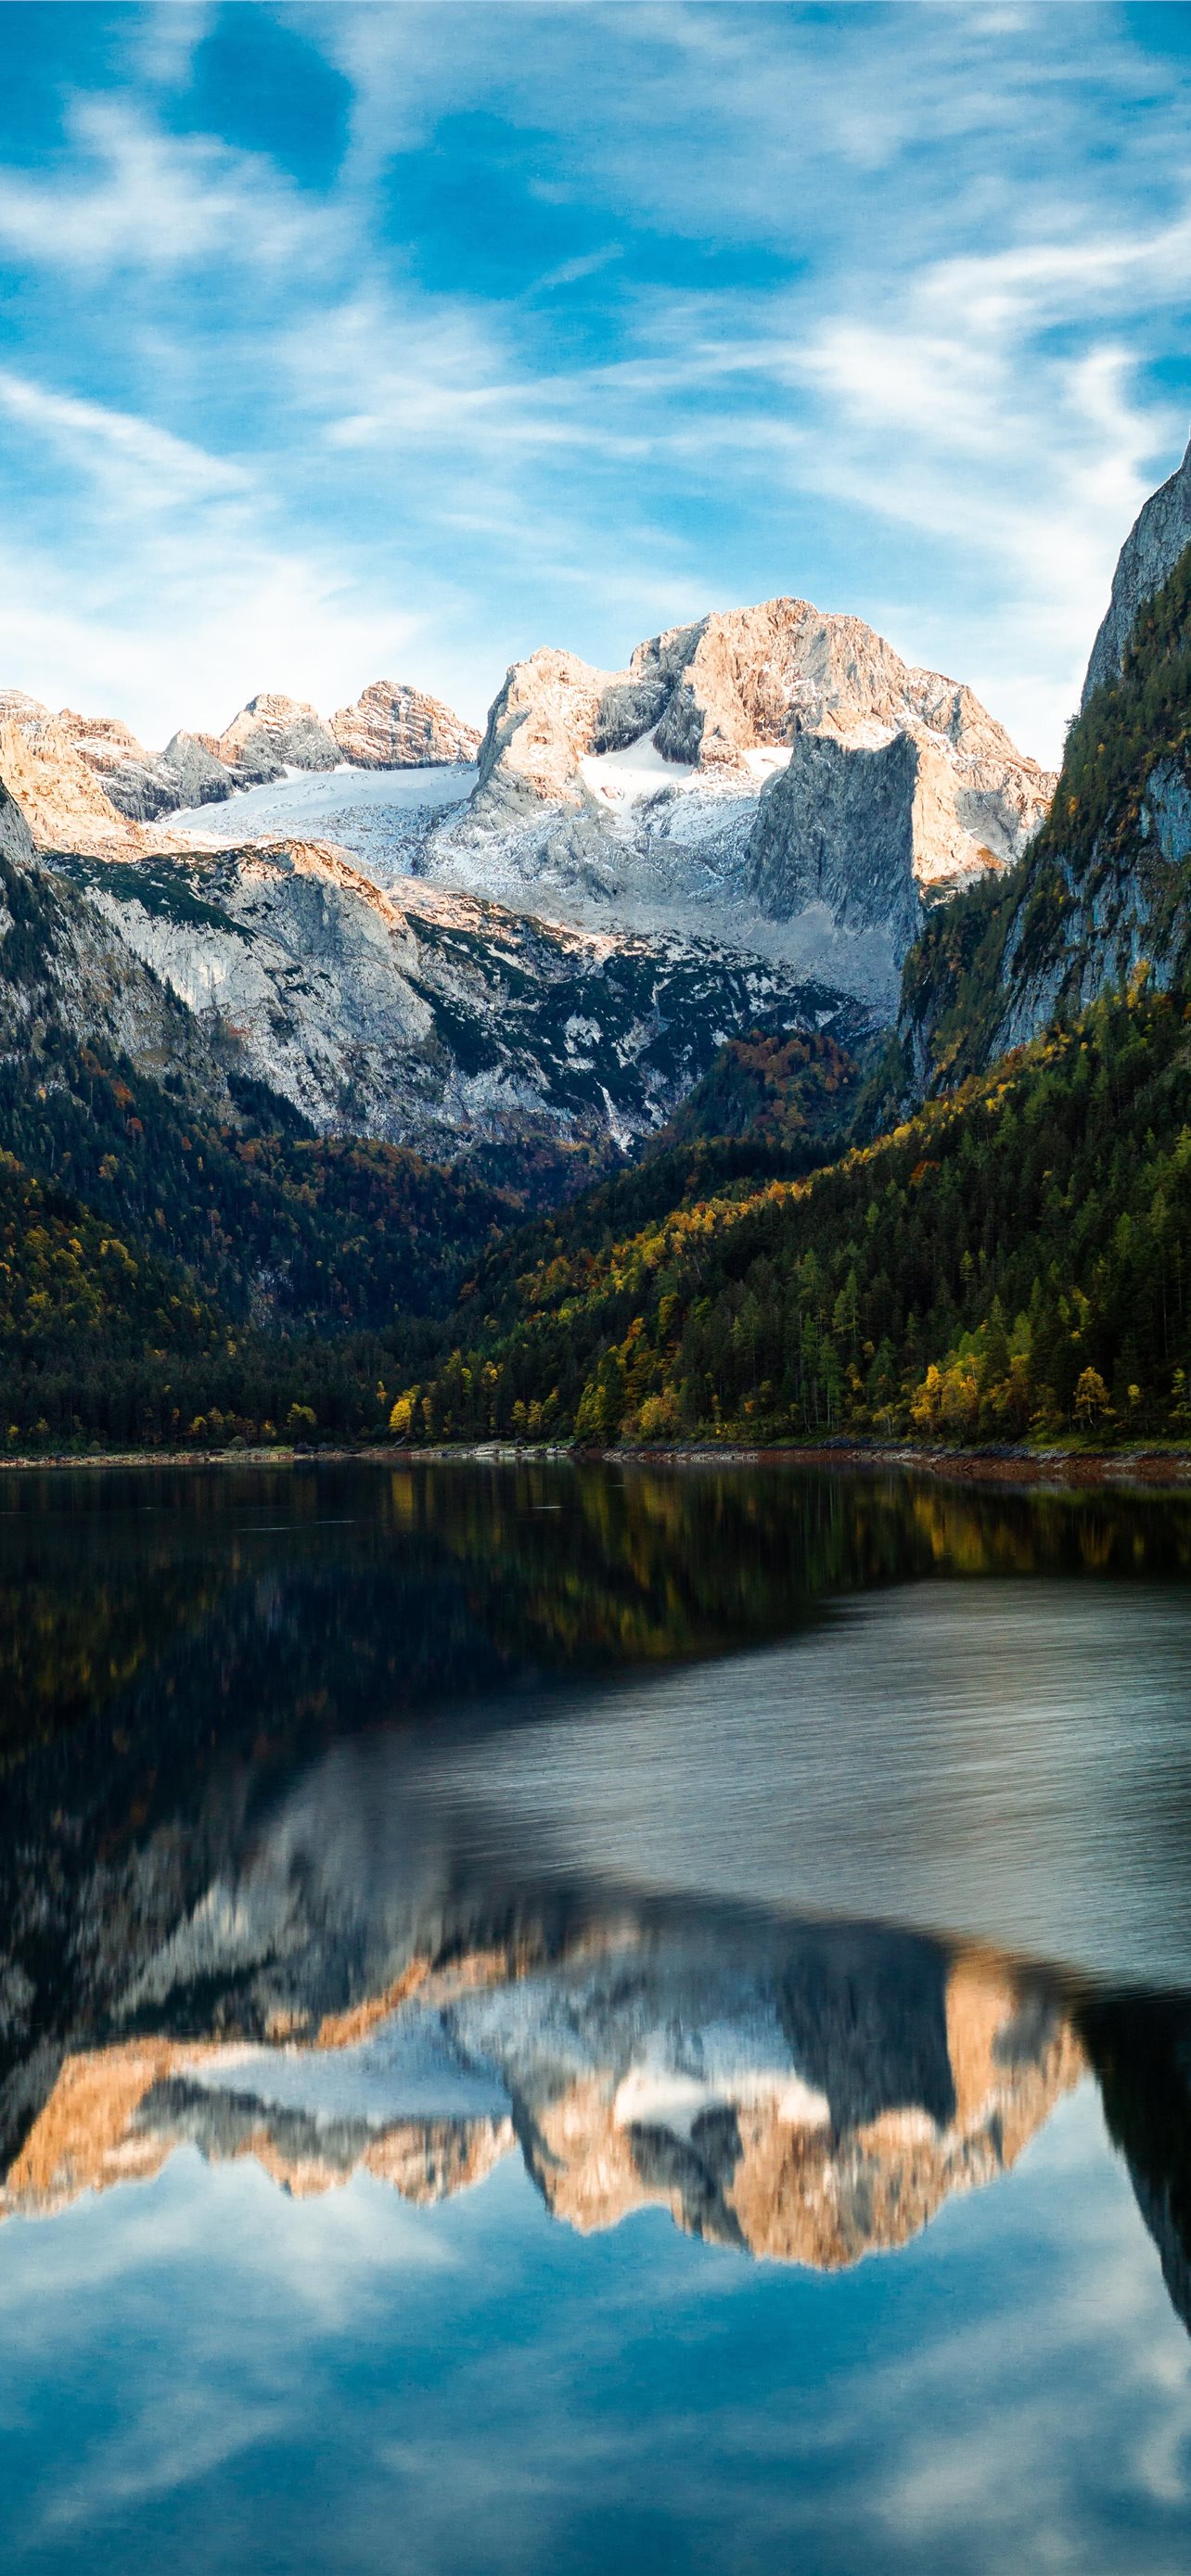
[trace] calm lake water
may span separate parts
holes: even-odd
[[[1045,2570],[1181,2576],[1191,2561],[1191,1501],[976,1493],[889,1476],[412,1466],[8,1476],[0,1486],[0,2563],[9,2571],[548,2576],[641,2569],[889,2576]]]

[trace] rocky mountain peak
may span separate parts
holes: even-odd
[[[586,800],[580,762],[596,745],[604,694],[615,686],[618,677],[593,667],[566,650],[545,647],[511,667],[492,706],[478,756],[479,775],[472,806],[479,812],[502,809],[514,815],[544,804],[580,805]]]
[[[88,717],[66,707],[56,719],[79,755],[99,781],[112,805],[129,820],[145,822],[176,809],[181,801],[176,777],[167,759],[149,752],[125,724],[111,717]]]
[[[0,690],[0,721],[10,721],[35,729],[53,720],[50,708],[20,689]]]
[[[35,846],[44,849],[66,848],[111,856],[123,855],[139,846],[136,826],[118,811],[101,783],[94,764],[83,757],[68,723],[15,690],[0,697],[0,779],[23,813]]]
[[[20,689],[0,690],[0,725],[9,728],[8,767],[0,772],[27,814],[37,844],[89,852],[138,848],[135,828],[182,810],[226,800],[237,790],[281,781],[290,769],[329,772],[344,763],[367,769],[462,763],[472,758],[480,737],[445,705],[407,685],[379,681],[327,725],[311,705],[274,692],[261,692],[246,704],[219,737],[179,728],[161,753],[147,749],[121,720],[65,708],[56,713]]]
[[[161,757],[161,765],[170,773],[176,789],[175,802],[178,807],[190,808],[227,800],[232,795],[236,782],[232,772],[220,758],[213,738],[179,730],[172,736]]]
[[[926,904],[1019,857],[1047,809],[1054,779],[1019,750],[966,685],[906,662],[861,618],[823,612],[803,598],[780,597],[661,632],[637,646],[623,672],[606,672],[557,647],[540,650],[510,669],[490,714],[469,812],[432,836],[430,871],[471,892],[526,903],[554,918],[613,929],[681,921],[799,960],[861,991],[890,990]]]
[[[790,751],[804,732],[824,732],[859,748],[875,748],[899,731],[921,727],[965,756],[996,760],[1024,774],[1044,801],[1048,776],[1020,752],[968,688],[935,672],[906,665],[891,645],[857,617],[822,612],[803,599],[777,598],[753,607],[711,614],[694,625],[669,630],[636,646],[625,671],[609,674],[564,651],[546,647],[511,668],[491,712],[481,754],[476,806],[514,791],[549,801],[582,802],[581,761],[627,750],[647,735],[663,762],[712,774],[764,775],[775,763],[755,756]]]
[[[1097,687],[1120,674],[1126,648],[1141,606],[1163,586],[1191,539],[1191,443],[1178,467],[1146,501],[1121,550],[1114,575],[1110,602],[1092,648],[1081,699],[1081,709]]]
[[[226,767],[193,750],[192,738],[177,734],[162,755],[149,752],[119,719],[87,717],[67,707],[56,714],[21,691],[0,692],[0,776],[24,813],[37,848],[120,858],[140,855],[147,847],[185,847],[185,836],[144,828],[185,805],[231,795],[233,782]],[[203,763],[201,779],[196,773],[195,762]]]
[[[216,748],[217,757],[240,778],[260,784],[281,776],[288,765],[308,770],[333,770],[342,755],[334,736],[311,705],[267,690],[250,699],[220,736]]]
[[[381,679],[367,686],[355,703],[337,710],[329,726],[342,758],[361,768],[375,769],[416,767],[471,762],[478,752],[481,735],[441,701],[409,685]]]

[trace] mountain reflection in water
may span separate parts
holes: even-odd
[[[519,2151],[551,2214],[586,2233],[659,2204],[688,2232],[756,2254],[833,2269],[913,2236],[951,2193],[980,2186],[1008,2167],[1084,2066],[1080,2042],[1057,1989],[1045,1979],[907,1935],[860,1928],[704,1919],[691,1909],[564,1924],[525,1908],[475,1948],[446,1935],[436,1955],[415,1954],[376,1998],[345,2013],[319,2014],[323,1961],[311,1946],[289,2002],[271,2004],[271,2030],[309,2029],[309,2039],[256,2043],[145,2035],[69,2056],[7,2175],[6,2211],[49,2212],[78,2192],[149,2176],[184,2141],[215,2159],[249,2152],[292,2193],[325,2191],[362,2167],[417,2203],[437,2200],[483,2177],[503,2154]]]
[[[184,2142],[213,2160],[249,2155],[292,2194],[327,2191],[365,2170],[416,2204],[444,2199],[518,2155],[552,2215],[585,2233],[658,2205],[689,2233],[754,2254],[831,2270],[914,2237],[946,2200],[1005,2172],[1085,2068],[1094,2073],[1179,2314],[1189,2323],[1191,2000],[1186,1730],[1191,1512],[1183,1501],[971,1495],[892,1479],[411,1468],[13,1481],[0,1507],[6,1726],[0,2118],[4,2214],[49,2214],[86,2191],[147,2178]],[[1064,1689],[1046,1690],[1046,1649],[1061,1630]]]

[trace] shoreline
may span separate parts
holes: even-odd
[[[578,1449],[563,1444],[516,1444],[497,1441],[422,1448],[378,1446],[307,1451],[279,1447],[200,1451],[135,1450],[94,1453],[24,1453],[0,1459],[0,1473],[50,1473],[158,1469],[307,1469],[350,1464],[411,1465],[603,1465],[705,1469],[709,1467],[809,1469],[821,1472],[925,1474],[944,1481],[1036,1489],[1109,1489],[1119,1486],[1165,1493],[1191,1488],[1191,1449],[1140,1448],[1131,1450],[1075,1451],[1007,1447],[995,1449],[927,1449],[904,1443],[834,1443],[811,1446],[748,1446],[736,1443]]]

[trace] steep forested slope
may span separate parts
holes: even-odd
[[[27,1060],[0,1064],[0,1143],[31,1173],[70,1191],[112,1227],[187,1266],[230,1317],[293,1330],[381,1326],[406,1309],[423,1314],[446,1305],[462,1271],[496,1229],[517,1214],[515,1202],[466,1173],[445,1172],[402,1149],[370,1141],[319,1138],[266,1086],[231,1072],[224,1116],[184,1095],[179,1076],[153,1079],[125,1057],[74,1043],[59,1029],[44,1030],[31,1082]]]
[[[695,1200],[612,1241],[593,1242],[581,1207],[497,1249],[459,1310],[469,1323],[446,1367],[404,1390],[397,1420],[416,1437],[559,1434],[597,1442],[707,1435],[808,1439],[847,1431],[1014,1438],[1032,1430],[1182,1434],[1191,1428],[1186,1374],[1191,1365],[1191,1038],[1181,1000],[1165,995],[1099,1003],[1079,1026],[1055,1033],[822,1172]]]

